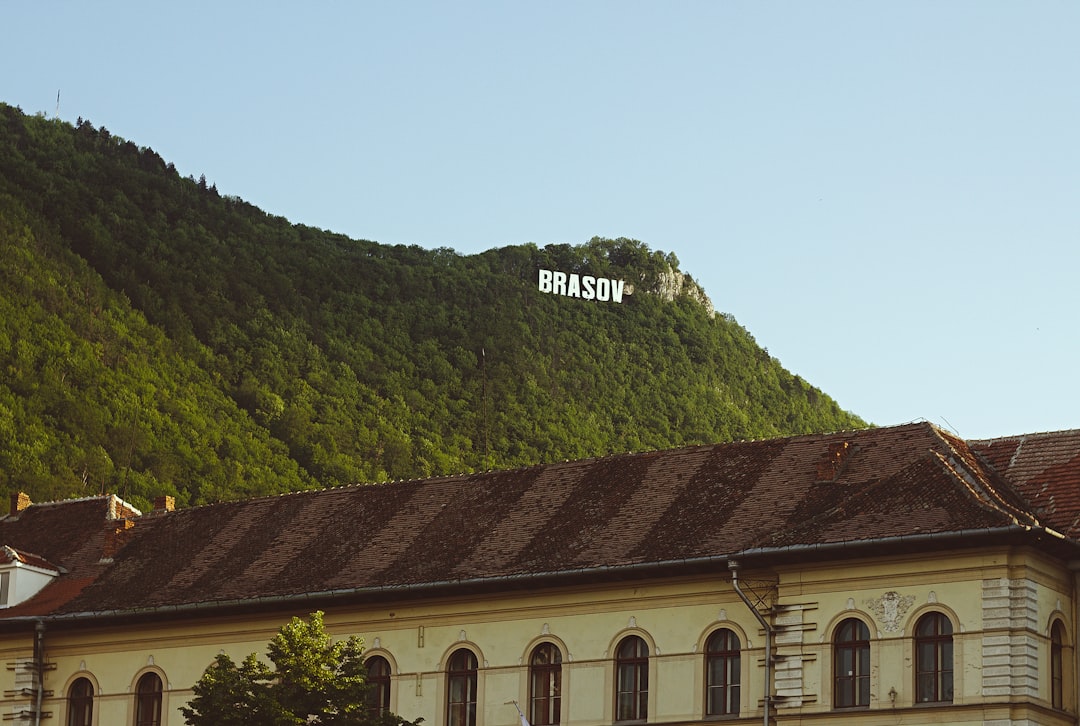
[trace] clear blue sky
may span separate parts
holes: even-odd
[[[161,154],[181,170],[291,220],[378,242],[451,247],[464,254],[517,243],[581,243],[593,236],[631,237],[677,256],[722,311],[729,312],[788,368],[829,393],[845,408],[879,425],[926,419],[972,439],[1080,426],[1080,44],[1080,4],[1071,0],[847,2],[559,2],[555,3],[11,2],[3,6],[4,41],[0,46],[0,101],[47,113],[73,122],[79,116]]]

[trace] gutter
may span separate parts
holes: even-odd
[[[52,615],[32,615],[0,618],[0,630],[6,625],[35,622],[65,623],[97,619],[139,616],[196,614],[213,612],[224,609],[293,604],[314,601],[367,597],[425,594],[452,589],[535,585],[537,580],[562,580],[571,579],[595,582],[597,578],[621,578],[679,567],[698,568],[705,572],[735,560],[764,560],[780,556],[826,556],[853,552],[870,547],[898,545],[913,547],[933,545],[937,548],[952,544],[969,544],[971,539],[1042,532],[1061,538],[1058,533],[1039,527],[1014,524],[1000,527],[908,535],[901,535],[865,540],[850,540],[828,543],[749,548],[733,553],[651,562],[581,568],[572,570],[557,570],[406,584],[367,586],[236,599],[67,613]]]
[[[739,563],[735,560],[728,560],[728,567],[731,574],[733,588],[740,598],[758,621],[765,633],[764,660],[765,677],[763,702],[764,706],[763,725],[769,726],[772,700],[771,698],[772,684],[771,668],[772,662],[772,641],[774,630],[748,598],[739,585],[738,578]]]
[[[36,680],[36,702],[34,712],[34,726],[40,726],[43,703],[44,689],[45,656],[44,649],[45,622],[41,619],[37,619],[35,628],[34,653],[33,657]]]

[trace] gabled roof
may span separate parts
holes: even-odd
[[[38,555],[21,551],[7,545],[0,545],[0,566],[7,565],[26,565],[40,569],[59,573],[62,569],[54,565]]]
[[[39,557],[70,572],[79,571],[96,564],[101,558],[103,540],[102,535],[104,523],[116,517],[118,499],[110,495],[68,501],[34,504],[15,514],[0,518],[0,543],[26,552],[32,552]]]
[[[136,517],[117,554],[90,579],[84,579],[94,568],[80,567],[60,579],[73,582],[62,599],[48,595],[62,583],[51,584],[19,613],[58,616],[161,611],[286,599],[314,593],[365,596],[455,585],[520,586],[553,578],[654,572],[703,561],[722,567],[724,559],[765,552],[802,552],[839,547],[879,547],[923,538],[946,537],[955,545],[970,534],[1037,531],[1041,523],[1019,493],[964,442],[924,422],[889,428],[692,447],[535,466],[515,470],[298,493]],[[95,531],[72,536],[102,540],[101,518]],[[0,540],[19,544],[0,520]],[[45,552],[40,532],[31,549]],[[86,552],[101,552],[100,545],[85,544]],[[26,519],[39,504],[20,513]]]

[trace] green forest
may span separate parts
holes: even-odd
[[[863,427],[867,424],[779,364],[729,315],[713,312],[699,285],[679,269],[678,258],[635,240],[595,238],[578,244],[515,245],[464,256],[451,249],[379,244],[297,224],[219,191],[204,178],[185,177],[156,153],[81,119],[74,125],[0,104],[0,487],[43,501],[113,492],[144,510],[159,495],[173,495],[181,506],[322,487],[470,472],[685,445]],[[625,280],[634,289],[619,305],[544,294],[536,288],[540,268]],[[681,278],[677,295],[659,294]]]

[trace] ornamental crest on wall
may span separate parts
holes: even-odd
[[[901,630],[900,620],[916,600],[914,596],[903,596],[894,590],[885,593],[879,598],[865,601],[868,607],[881,623],[886,632],[897,632]]]

